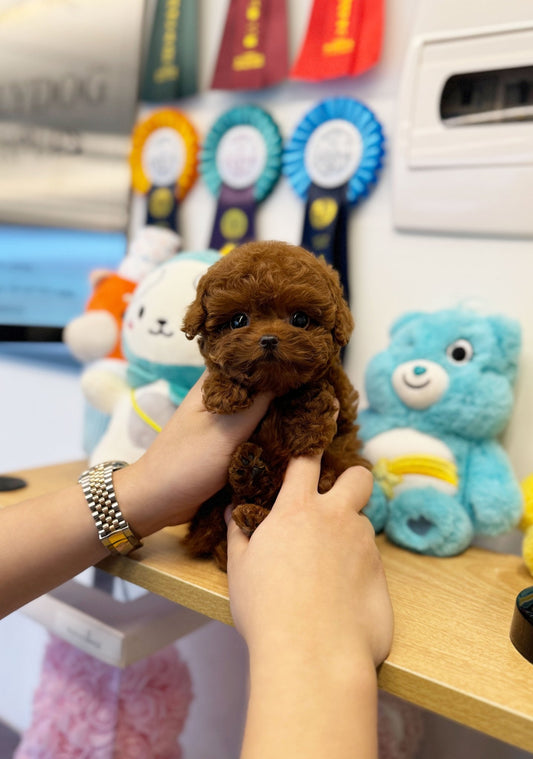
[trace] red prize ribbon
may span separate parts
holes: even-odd
[[[379,61],[382,40],[384,11],[383,0],[314,0],[308,26],[302,47],[289,75],[291,79],[301,79],[311,81],[327,80],[344,76],[355,76],[367,70]]]
[[[288,70],[287,25],[285,0],[231,0],[228,10],[211,89],[259,89],[275,84],[286,77]]]

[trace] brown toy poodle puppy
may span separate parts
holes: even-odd
[[[189,339],[196,337],[209,372],[204,385],[204,401],[207,409],[215,413],[228,414],[247,407],[258,392],[270,390],[275,396],[267,413],[248,442],[241,444],[233,455],[226,487],[202,505],[191,523],[184,545],[193,556],[213,556],[222,569],[226,568],[227,555],[225,509],[231,502],[234,520],[249,536],[265,517],[275,501],[290,457],[323,453],[319,492],[329,491],[337,477],[348,467],[356,464],[369,465],[359,454],[356,420],[358,396],[342,367],[340,353],[348,341],[354,326],[352,316],[343,295],[337,271],[304,249],[281,242],[250,242],[236,248],[213,265],[199,282],[196,298],[186,313],[183,329]]]

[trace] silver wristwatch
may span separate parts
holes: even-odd
[[[106,461],[98,464],[88,469],[81,474],[78,480],[81,486],[97,528],[99,538],[102,543],[112,554],[125,555],[142,546],[142,542],[130,527],[122,515],[117,501],[113,483],[113,472],[128,465],[125,461]]]

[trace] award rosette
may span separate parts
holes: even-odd
[[[271,192],[281,174],[282,150],[282,138],[277,125],[267,112],[255,105],[234,107],[221,115],[213,125],[206,138],[201,152],[200,171],[209,189],[218,199],[217,208],[209,247],[219,250],[255,239],[255,209]]]
[[[306,201],[302,246],[325,258],[339,272],[347,300],[349,298],[349,287],[347,249],[347,222],[349,208],[367,195],[377,179],[384,153],[384,138],[381,126],[371,111],[357,100],[340,97],[325,100],[307,113],[297,126],[285,150],[283,158],[283,170],[296,193]]]
[[[130,165],[132,177],[132,188],[136,193],[147,195],[147,223],[167,227],[177,231],[178,225],[177,213],[179,204],[192,186],[197,176],[198,137],[192,124],[181,111],[174,109],[163,109],[154,112],[146,119],[137,124],[133,132],[130,156]]]

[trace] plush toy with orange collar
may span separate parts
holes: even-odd
[[[169,259],[180,250],[180,237],[171,230],[154,226],[144,226],[136,233],[123,260],[116,271],[98,270],[91,273],[90,280],[92,291],[83,313],[69,322],[63,331],[63,340],[75,358],[84,363],[104,358],[123,358],[120,338],[122,326],[122,320],[132,294],[138,283],[159,264]]]
[[[81,385],[86,400],[91,407],[107,416],[109,423],[97,443],[89,451],[89,465],[112,459],[119,459],[132,463],[137,460],[151,443],[204,370],[204,362],[196,344],[188,340],[181,328],[186,310],[195,297],[197,283],[209,266],[220,258],[219,252],[211,250],[180,253],[154,269],[136,288],[126,311],[122,327],[122,347],[126,360],[103,359],[88,366],[82,374]]]

